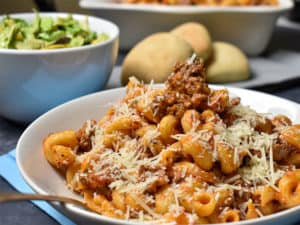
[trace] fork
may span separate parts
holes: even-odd
[[[79,200],[67,197],[53,195],[33,194],[12,193],[0,193],[0,203],[13,201],[17,201],[36,200],[42,200],[50,202],[56,202],[69,203],[71,204],[80,206],[84,208],[87,208],[86,204],[83,202]]]

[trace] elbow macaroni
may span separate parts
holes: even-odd
[[[222,172],[225,174],[231,174],[237,170],[237,163],[235,162],[234,149],[226,144],[222,143],[217,143],[216,146],[217,151],[219,158],[220,163]]]
[[[284,207],[288,208],[296,206],[300,204],[300,170],[294,170],[296,171],[291,171],[286,173],[280,180],[279,183],[280,197],[280,201]]]
[[[43,143],[43,148],[44,154],[47,160],[54,166],[59,169],[64,169],[71,165],[75,160],[75,155],[72,150],[78,143],[76,138],[75,131],[68,130],[70,131],[66,131],[54,133],[48,136]]]
[[[203,217],[210,216],[214,211],[216,206],[216,202],[215,197],[212,193],[206,192],[199,192],[201,193],[196,193],[193,195],[192,204],[193,209],[194,209],[198,216]]]
[[[212,153],[208,147],[200,142],[194,139],[194,137],[190,135],[188,135],[180,139],[180,141],[183,147],[183,153],[189,156],[191,156],[197,165],[204,170],[209,171],[213,166],[213,157]]]
[[[221,222],[225,223],[228,222],[236,222],[240,221],[240,214],[237,210],[233,210],[231,209],[227,211],[222,213],[220,217],[221,218]]]
[[[74,191],[82,194],[87,206],[92,210],[103,215],[119,219],[149,221],[160,224],[171,222],[182,224],[231,222],[250,219],[274,213],[300,204],[300,169],[296,169],[300,164],[300,125],[292,125],[289,119],[282,115],[262,121],[262,116],[241,105],[231,105],[228,90],[212,90],[203,98],[208,102],[193,108],[193,102],[189,104],[181,102],[179,94],[173,94],[177,100],[163,96],[171,96],[167,89],[152,89],[131,78],[128,85],[127,94],[123,100],[115,106],[97,123],[88,123],[80,133],[70,130],[53,133],[46,137],[43,143],[44,155],[51,165],[65,173],[67,184]],[[286,158],[289,164],[284,161],[273,161],[273,155],[280,145],[288,149]],[[82,151],[81,141],[90,142],[91,149]],[[276,144],[276,148],[271,147]]]

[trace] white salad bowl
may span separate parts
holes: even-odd
[[[18,167],[26,182],[38,193],[65,196],[81,199],[81,196],[75,194],[67,188],[65,180],[47,161],[44,157],[42,150],[42,141],[49,133],[69,129],[79,129],[86,120],[91,119],[100,119],[111,105],[125,95],[125,88],[119,88],[88,95],[66,103],[53,109],[40,117],[31,124],[23,133],[18,142],[16,155]],[[248,105],[259,112],[275,114],[285,114],[294,122],[300,122],[300,106],[293,102],[270,95],[254,91],[236,88],[228,88],[229,92],[235,96],[240,96],[244,105]],[[109,218],[86,210],[77,206],[67,204],[66,206],[58,204],[54,204],[55,207],[67,215],[78,224],[106,224],[110,225],[115,224],[121,225],[123,224],[132,225],[137,223]],[[229,224],[236,225],[272,225],[276,224],[285,225],[291,225],[297,221],[300,221],[300,206],[271,215],[256,219]],[[224,88],[221,86],[212,86],[212,88]]]
[[[0,66],[1,70],[0,81],[0,115],[9,119],[20,122],[30,122],[46,111],[64,102],[102,89],[105,85],[110,75],[116,60],[118,52],[118,46],[119,30],[116,25],[106,20],[90,16],[88,18],[90,29],[98,33],[108,33],[109,39],[103,42],[92,45],[88,45],[80,47],[45,50],[30,50],[0,49]],[[20,18],[31,22],[35,18],[35,13],[25,13],[23,14],[11,14],[10,16],[14,18]],[[41,17],[47,16],[54,17],[67,17],[68,13],[40,13]],[[87,16],[74,14],[73,17],[77,20],[84,20]]]
[[[246,54],[254,56],[259,54],[264,51],[270,39],[278,17],[292,8],[293,4],[292,0],[279,0],[279,4],[275,6],[205,6],[201,5],[183,6],[153,5],[155,4],[129,4],[119,3],[121,0],[80,0],[80,7],[93,10],[95,14],[112,21],[120,27],[120,48],[127,50],[134,46],[138,42],[150,34],[157,32],[168,31],[172,29],[176,26],[182,23],[192,21],[200,22],[206,26],[210,32],[214,40],[230,42],[241,48]]]

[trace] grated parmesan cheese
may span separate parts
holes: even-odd
[[[197,57],[197,56],[194,52],[193,54],[187,61],[187,62],[189,65],[193,64],[193,63]]]
[[[277,133],[271,134],[256,132],[252,124],[256,124],[258,120],[264,118],[247,107],[241,106],[234,106],[233,112],[240,116],[232,125],[226,128],[219,127],[218,134],[214,136],[215,145],[219,142],[223,142],[229,144],[234,150],[234,163],[239,166],[239,152],[246,151],[248,156],[250,156],[250,160],[247,165],[239,169],[238,173],[245,182],[250,183],[255,183],[255,185],[263,185],[267,184],[277,190],[278,189],[275,185],[276,181],[283,175],[283,171],[279,169],[275,170],[273,158],[273,152],[272,148],[273,142],[277,137]],[[251,150],[256,154],[254,155],[249,151]]]
[[[161,218],[161,216],[153,211],[148,205],[143,202],[145,201],[143,201],[135,195],[133,194],[132,196],[137,203],[148,213],[155,219],[157,219]]]
[[[192,124],[192,128],[188,133],[172,135],[171,137],[178,140],[188,135],[192,137],[191,141],[201,143],[201,145],[212,151],[215,162],[219,160],[216,148],[217,143],[225,143],[233,149],[233,160],[235,165],[240,166],[234,176],[228,177],[223,176],[214,184],[205,183],[200,187],[194,187],[193,176],[188,174],[188,168],[184,168],[181,173],[189,187],[194,189],[195,192],[200,192],[207,191],[214,194],[216,202],[220,197],[220,189],[228,189],[232,195],[226,201],[234,201],[236,192],[241,197],[244,192],[253,193],[256,188],[261,185],[270,185],[273,189],[278,190],[276,183],[284,173],[283,167],[278,167],[273,159],[273,147],[274,140],[278,138],[278,133],[269,134],[255,131],[255,126],[261,122],[265,122],[265,115],[257,113],[253,110],[246,106],[240,104],[231,108],[229,112],[239,117],[228,127],[221,120],[216,122],[214,126],[214,131],[204,130],[199,130],[201,122],[193,113]],[[142,194],[146,198],[140,199],[137,195],[133,194],[132,196],[136,203],[142,207],[142,210],[136,210],[127,205],[125,215],[125,220],[132,220],[131,217],[137,218],[139,222],[147,220],[151,220],[151,225],[156,221],[162,221],[162,215],[158,214],[151,208],[155,203],[154,195],[146,191],[162,177],[157,168],[166,169],[161,167],[160,162],[164,149],[158,153],[151,149],[151,143],[158,141],[161,134],[158,129],[150,129],[141,137],[134,138],[132,134],[122,134],[117,131],[110,134],[104,134],[104,128],[88,120],[86,124],[85,134],[89,136],[92,133],[91,139],[92,147],[91,151],[78,156],[79,163],[91,155],[96,156],[90,161],[91,167],[84,172],[74,174],[73,182],[78,182],[80,178],[91,174],[100,176],[109,174],[113,180],[109,183],[108,188],[112,190],[117,190],[123,193],[133,193]],[[122,101],[113,106],[113,115],[107,123],[124,116],[128,116],[141,122],[141,112],[138,112],[133,104],[139,103],[144,110],[148,110],[150,106],[154,107],[154,115],[158,114],[159,110],[150,97],[151,95],[153,80],[148,87],[140,86],[140,83],[134,78],[129,78],[134,87],[130,90],[134,94],[134,89],[139,88],[140,94],[131,99],[129,99],[127,103]],[[181,213],[186,213],[184,208],[180,204],[179,198],[184,197],[179,184],[171,183],[172,190],[174,195],[175,203],[169,206],[169,212],[179,215]],[[105,135],[112,135],[116,140],[109,149],[103,145]],[[190,224],[193,224],[197,217],[195,213],[187,213]],[[243,164],[242,157],[245,152],[250,159]],[[243,214],[245,212],[245,204],[237,204]],[[188,61],[191,65],[195,59],[196,55],[193,55]],[[145,157],[145,152],[149,153],[149,149],[154,156]],[[229,207],[222,208],[221,214],[227,211]],[[251,187],[244,187],[242,181],[247,184],[251,184]],[[262,217],[262,213],[256,208],[257,213]],[[160,100],[164,96],[156,96],[156,99]],[[167,183],[170,183],[166,175]]]
[[[266,114],[257,113],[256,111],[252,109],[248,106],[245,106],[241,104],[240,104],[233,107],[229,110],[229,112],[239,117],[241,117],[236,120],[239,121],[247,121],[251,123],[251,125],[255,127],[258,122],[260,122],[264,123],[266,118]]]

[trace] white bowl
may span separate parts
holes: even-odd
[[[121,34],[120,48],[128,50],[145,37],[156,32],[167,31],[182,23],[190,21],[197,21],[207,26],[214,40],[230,42],[240,47],[246,54],[254,56],[262,53],[268,43],[277,19],[280,15],[293,7],[293,0],[279,0],[279,6],[247,6],[243,7],[239,6],[232,7],[216,6],[176,6],[156,5],[134,4],[126,4],[116,3],[116,0],[80,0],[80,6],[87,9],[92,9],[95,13],[114,22],[120,27]]]
[[[64,178],[47,162],[42,152],[42,141],[49,133],[62,130],[71,129],[77,129],[81,127],[83,122],[89,119],[100,119],[105,113],[109,106],[125,95],[125,88],[118,88],[97,93],[85,96],[64,104],[48,112],[40,117],[29,126],[22,135],[18,142],[16,156],[18,166],[27,183],[37,192],[43,194],[53,194],[67,196],[77,198],[81,198],[69,190],[66,185]],[[248,105],[260,112],[279,113],[287,115],[295,122],[300,122],[300,106],[296,103],[263,93],[236,88],[228,88],[229,92],[234,95],[241,96],[243,104]],[[66,207],[59,205],[54,206],[78,223],[87,224],[135,224],[129,222],[110,218],[85,210],[79,207],[67,204]],[[270,224],[290,225],[299,220],[300,206],[261,218],[231,224],[252,225],[265,225]],[[219,88],[223,86],[211,86],[214,88]]]
[[[0,115],[12,120],[20,122],[29,122],[48,110],[68,100],[100,90],[104,87],[110,75],[116,60],[118,52],[118,46],[119,30],[116,25],[106,20],[89,16],[88,18],[90,29],[98,33],[105,32],[110,36],[109,40],[93,45],[89,45],[81,47],[47,50],[30,50],[0,49],[0,66],[1,70],[0,81]],[[33,12],[23,14],[11,14],[12,17],[24,19],[31,22],[35,16]],[[68,13],[40,13],[41,16],[60,17],[66,17]],[[78,20],[83,20],[86,16],[73,14],[74,18]]]

